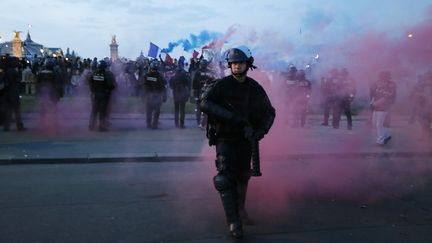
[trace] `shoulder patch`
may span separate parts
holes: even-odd
[[[105,79],[106,78],[102,75],[93,75],[93,80],[98,81],[104,81]]]
[[[157,82],[157,78],[155,77],[147,77],[146,80],[152,82]]]

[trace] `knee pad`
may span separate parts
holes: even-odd
[[[221,174],[217,174],[214,178],[214,185],[217,191],[218,190],[220,192],[226,191],[231,189],[231,186],[232,184],[230,180],[227,175]]]
[[[221,172],[225,170],[226,168],[226,157],[223,155],[218,155],[216,161],[215,159],[215,164],[218,172]]]

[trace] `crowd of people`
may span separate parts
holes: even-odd
[[[35,57],[31,60],[19,59],[13,56],[5,55],[0,58],[0,122],[5,131],[9,131],[11,121],[15,120],[18,132],[26,130],[21,120],[21,95],[35,96],[42,120],[56,122],[57,104],[63,97],[90,96],[92,103],[89,125],[90,130],[108,131],[108,123],[107,119],[113,91],[119,96],[133,96],[142,98],[145,102],[147,119],[147,127],[153,129],[157,128],[161,104],[167,101],[167,95],[173,98],[175,110],[175,125],[179,128],[185,128],[184,122],[185,118],[185,106],[187,101],[193,102],[196,107],[197,125],[201,123],[202,114],[199,108],[199,96],[203,87],[206,83],[205,79],[211,77],[212,81],[216,78],[209,68],[209,62],[201,57],[192,58],[189,64],[185,62],[184,57],[168,62],[161,59],[144,58],[134,61],[118,60],[114,62],[107,58],[102,60],[76,57],[69,58],[63,57]],[[99,117],[99,126],[95,123]],[[168,92],[170,88],[172,92]]]
[[[186,102],[194,103],[195,110],[196,125],[204,130],[207,123],[207,115],[201,111],[200,105],[202,92],[215,81],[223,77],[227,69],[226,63],[211,58],[207,60],[201,52],[201,56],[192,58],[188,61],[182,56],[178,59],[163,60],[160,54],[158,58],[139,58],[135,60],[119,60],[112,62],[108,57],[102,60],[76,57],[34,57],[31,61],[9,56],[1,56],[0,109],[0,121],[5,131],[9,131],[14,120],[18,132],[26,129],[21,119],[20,95],[34,95],[38,101],[41,119],[56,121],[57,104],[63,97],[90,96],[92,103],[89,118],[89,130],[107,131],[109,127],[109,112],[113,94],[117,96],[133,96],[143,98],[145,104],[146,126],[150,129],[157,129],[161,107],[168,99],[173,101],[174,111],[174,124],[176,128],[185,129]],[[346,129],[353,129],[352,106],[357,94],[357,85],[347,68],[334,68],[327,71],[328,75],[322,75],[320,82],[310,79],[309,70],[299,69],[290,63],[285,71],[279,72],[283,78],[282,90],[284,103],[281,111],[285,114],[287,125],[291,127],[304,127],[312,104],[311,96],[319,96],[321,109],[323,115],[322,126],[331,126],[335,129],[339,128],[342,115],[346,117]],[[396,85],[389,72],[381,72],[370,86],[370,97],[371,120],[380,132],[378,144],[382,144],[390,139],[388,131],[391,107],[396,98]],[[427,134],[430,134],[431,115],[428,110],[430,101],[431,71],[419,76],[412,92],[410,122],[418,121]],[[390,92],[385,105],[381,105],[377,96],[386,96]],[[101,81],[109,82],[109,88],[101,88]],[[382,117],[386,117],[380,126],[376,124],[376,118],[381,124]],[[391,83],[386,86],[379,86],[383,82]],[[96,122],[99,117],[99,126]],[[100,89],[106,89],[103,93]],[[385,111],[386,115],[381,114]]]

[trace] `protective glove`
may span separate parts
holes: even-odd
[[[244,136],[247,140],[251,141],[255,141],[255,132],[253,128],[249,125],[248,125],[243,128],[244,132]]]
[[[255,131],[254,136],[255,140],[258,141],[260,141],[263,137],[264,139],[265,134],[266,133],[262,130],[259,129]]]
[[[244,135],[246,139],[253,142],[255,141],[259,141],[265,136],[265,132],[264,132],[261,130],[255,130],[249,125],[248,125],[244,127]]]

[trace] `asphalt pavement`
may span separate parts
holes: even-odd
[[[172,114],[162,114],[158,130],[145,129],[145,117],[140,114],[112,114],[110,132],[93,132],[87,130],[88,118],[86,114],[62,114],[56,130],[40,123],[36,114],[24,114],[24,121],[27,131],[0,132],[0,212],[0,242],[230,242],[220,202],[211,180],[214,173],[214,148],[208,147],[204,131],[197,127],[191,113],[186,118],[186,129],[175,129]],[[432,242],[432,198],[430,141],[421,131],[418,124],[408,124],[406,117],[394,116],[391,127],[393,138],[385,147],[376,146],[374,130],[367,124],[367,116],[355,117],[353,130],[347,130],[343,119],[339,129],[320,125],[321,116],[310,116],[304,128],[290,128],[281,119],[261,143],[262,177],[252,178],[247,203],[248,210],[257,223],[252,226],[245,226],[246,242]]]
[[[88,131],[88,114],[61,114],[56,128],[40,122],[36,113],[24,114],[24,123],[28,130],[23,132],[18,132],[13,129],[9,132],[0,131],[0,164],[55,163],[85,162],[158,161],[179,161],[200,160],[204,157],[214,157],[212,148],[208,148],[204,130],[198,128],[192,114],[187,114],[186,129],[176,129],[174,123],[172,114],[161,114],[159,129],[153,130],[145,128],[145,118],[143,114],[113,114],[110,121],[111,127],[109,132],[98,132]],[[321,126],[321,116],[310,116],[305,127],[301,128],[291,128],[282,121],[276,121],[274,127],[262,142],[262,155],[268,159],[287,158],[340,157],[396,156],[400,157],[425,156],[432,155],[430,148],[431,142],[422,132],[418,124],[408,124],[406,117],[394,116],[392,124],[392,140],[384,147],[378,147],[375,143],[375,132],[367,123],[367,116],[354,117],[354,128],[350,131],[346,129],[346,121],[342,120],[340,129],[334,129],[330,126]]]

